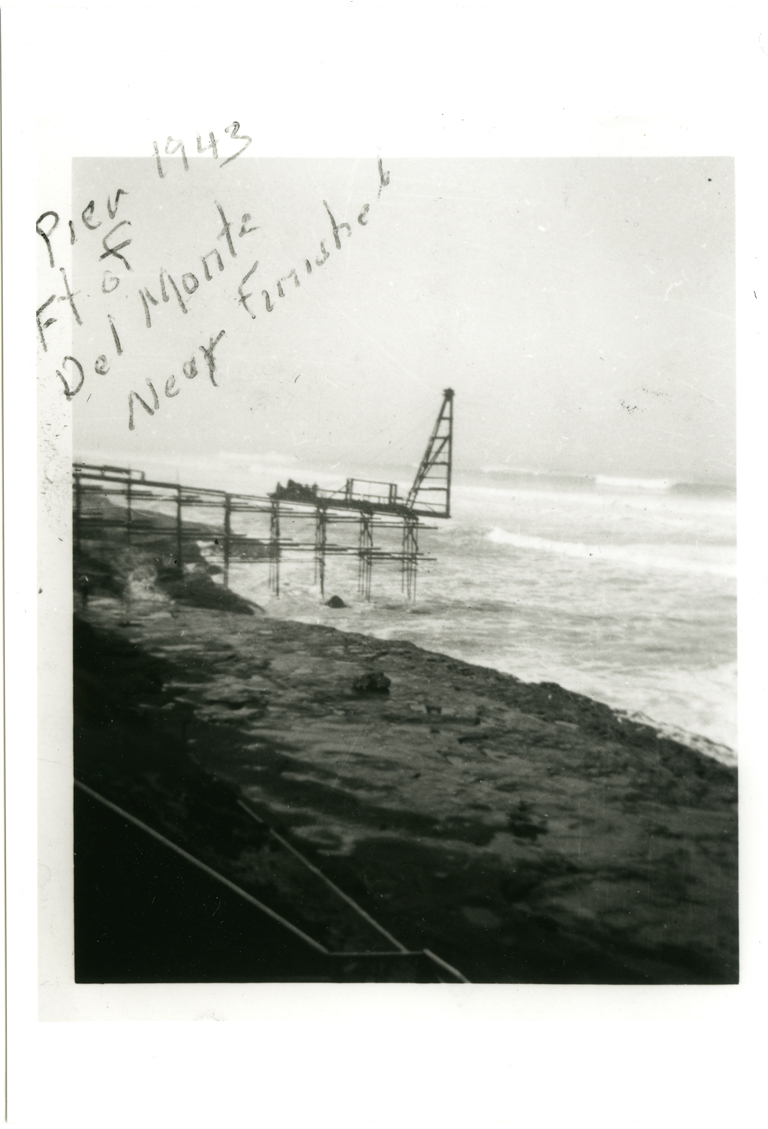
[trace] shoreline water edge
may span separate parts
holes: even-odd
[[[428,522],[419,537],[420,548],[436,561],[419,564],[416,601],[402,600],[398,569],[377,561],[370,603],[356,599],[357,559],[337,555],[327,563],[326,587],[350,605],[333,611],[322,606],[310,563],[288,549],[280,564],[280,599],[275,599],[267,580],[268,570],[230,558],[230,586],[275,617],[330,623],[344,630],[385,638],[400,638],[468,662],[488,666],[530,682],[551,681],[604,703],[730,764],[737,760],[736,531],[735,491],[711,484],[516,473],[508,469],[503,473],[456,472],[449,522]],[[340,487],[338,468],[263,456],[260,462],[233,455],[199,461],[157,458],[141,466],[149,478],[264,497],[287,477],[333,489]],[[369,465],[355,468],[363,477],[394,480],[404,494],[414,467]],[[233,532],[259,539],[269,538],[269,519],[232,515]],[[287,539],[306,540],[306,526],[280,515]],[[376,547],[397,549],[397,536],[377,528]],[[212,564],[223,565],[221,547],[215,548],[209,525],[206,552]],[[337,525],[330,538],[337,544],[356,542],[357,529],[346,536]],[[221,516],[201,512],[200,521],[221,525]]]
[[[116,530],[106,542],[84,542],[74,557],[74,768],[76,780],[117,810],[204,865],[329,953],[348,955],[344,972],[323,973],[284,952],[269,963],[169,961],[164,970],[136,959],[137,941],[103,960],[96,938],[99,907],[87,893],[94,867],[76,858],[76,967],[78,980],[203,979],[219,980],[430,979],[416,960],[396,970],[354,963],[358,954],[381,954],[383,933],[405,955],[428,952],[473,983],[732,983],[738,980],[737,769],[553,682],[531,683],[401,641],[273,617],[222,586],[200,552],[190,552],[183,577],[173,566],[169,518],[144,513],[157,532],[134,545]],[[133,880],[128,860],[114,881],[120,897]],[[74,834],[88,822],[81,803]]]

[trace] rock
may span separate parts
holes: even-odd
[[[503,923],[501,918],[494,912],[484,907],[466,906],[461,907],[462,912],[467,919],[471,924],[481,928],[488,928],[495,929],[500,927]]]
[[[344,608],[348,606],[341,597],[333,595],[326,603],[326,606],[333,608]]]
[[[353,689],[358,693],[365,693],[388,694],[391,683],[391,680],[382,672],[370,672],[355,679],[353,683]]]
[[[170,577],[162,583],[162,587],[168,595],[179,603],[200,608],[213,609],[251,616],[264,613],[262,608],[220,584],[215,583],[207,573],[197,570],[183,577]]]

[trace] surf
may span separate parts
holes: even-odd
[[[506,545],[523,550],[551,554],[598,563],[603,562],[623,565],[642,570],[652,569],[726,577],[736,577],[736,563],[660,553],[652,545],[602,545],[553,540],[529,534],[513,533],[495,526],[486,536],[487,540],[495,544]]]

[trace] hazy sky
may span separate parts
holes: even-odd
[[[209,156],[191,158],[186,173],[178,157],[164,160],[162,180],[153,159],[76,160],[72,209],[76,233],[72,285],[83,326],[75,326],[70,349],[84,366],[85,380],[73,402],[76,450],[140,456],[158,452],[280,454],[339,464],[353,474],[356,464],[418,462],[445,386],[456,391],[456,461],[463,468],[488,466],[732,481],[734,471],[735,383],[733,167],[729,158],[661,159],[382,160],[390,182],[382,187],[377,159],[313,161],[238,158],[222,167]],[[68,304],[55,303],[56,324],[46,331],[51,380],[69,348]],[[128,395],[134,390],[154,409],[150,379],[160,404],[152,417],[134,400],[134,431],[128,428]],[[220,333],[214,388],[200,349]],[[185,315],[166,275],[167,304],[161,298],[160,268],[171,274],[188,311]],[[54,255],[68,243],[65,217],[51,238]],[[347,222],[337,250],[324,199],[338,223]],[[131,267],[103,251],[127,238],[132,242],[121,251]],[[245,289],[251,313],[238,302],[238,286],[257,261]],[[207,256],[211,279],[205,279],[202,257],[217,247],[225,269]],[[230,221],[234,257],[222,229],[217,203]],[[141,286],[159,303],[146,302],[153,326],[146,328]],[[125,189],[113,220],[106,211],[118,188]],[[182,364],[197,357],[195,379],[182,376]],[[99,354],[107,356],[108,372],[93,372]],[[117,357],[108,312],[122,343]],[[219,158],[238,148],[225,138]],[[129,220],[102,244],[102,238],[120,221]],[[58,259],[50,277],[61,289]]]

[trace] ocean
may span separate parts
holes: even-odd
[[[312,554],[282,562],[280,600],[269,591],[267,564],[232,564],[230,585],[273,615],[335,626],[385,639],[401,639],[534,682],[555,682],[676,735],[726,763],[736,763],[736,501],[733,489],[655,479],[541,474],[492,468],[455,475],[451,520],[428,522],[418,547],[432,559],[420,565],[416,600],[408,601],[402,591],[399,563],[375,562],[370,603],[357,594],[357,563],[352,557],[328,556],[325,598],[338,594],[348,606],[337,610],[325,606],[314,583]],[[152,477],[260,495],[288,479],[338,488],[344,482],[345,470],[306,466],[275,456],[260,460],[227,454],[219,459],[133,460]],[[361,477],[397,481],[405,494],[414,469],[356,468]],[[312,523],[285,523],[281,534],[305,541],[313,537]],[[356,527],[329,528],[328,541],[355,544]],[[395,548],[395,531],[381,530],[375,544]]]

